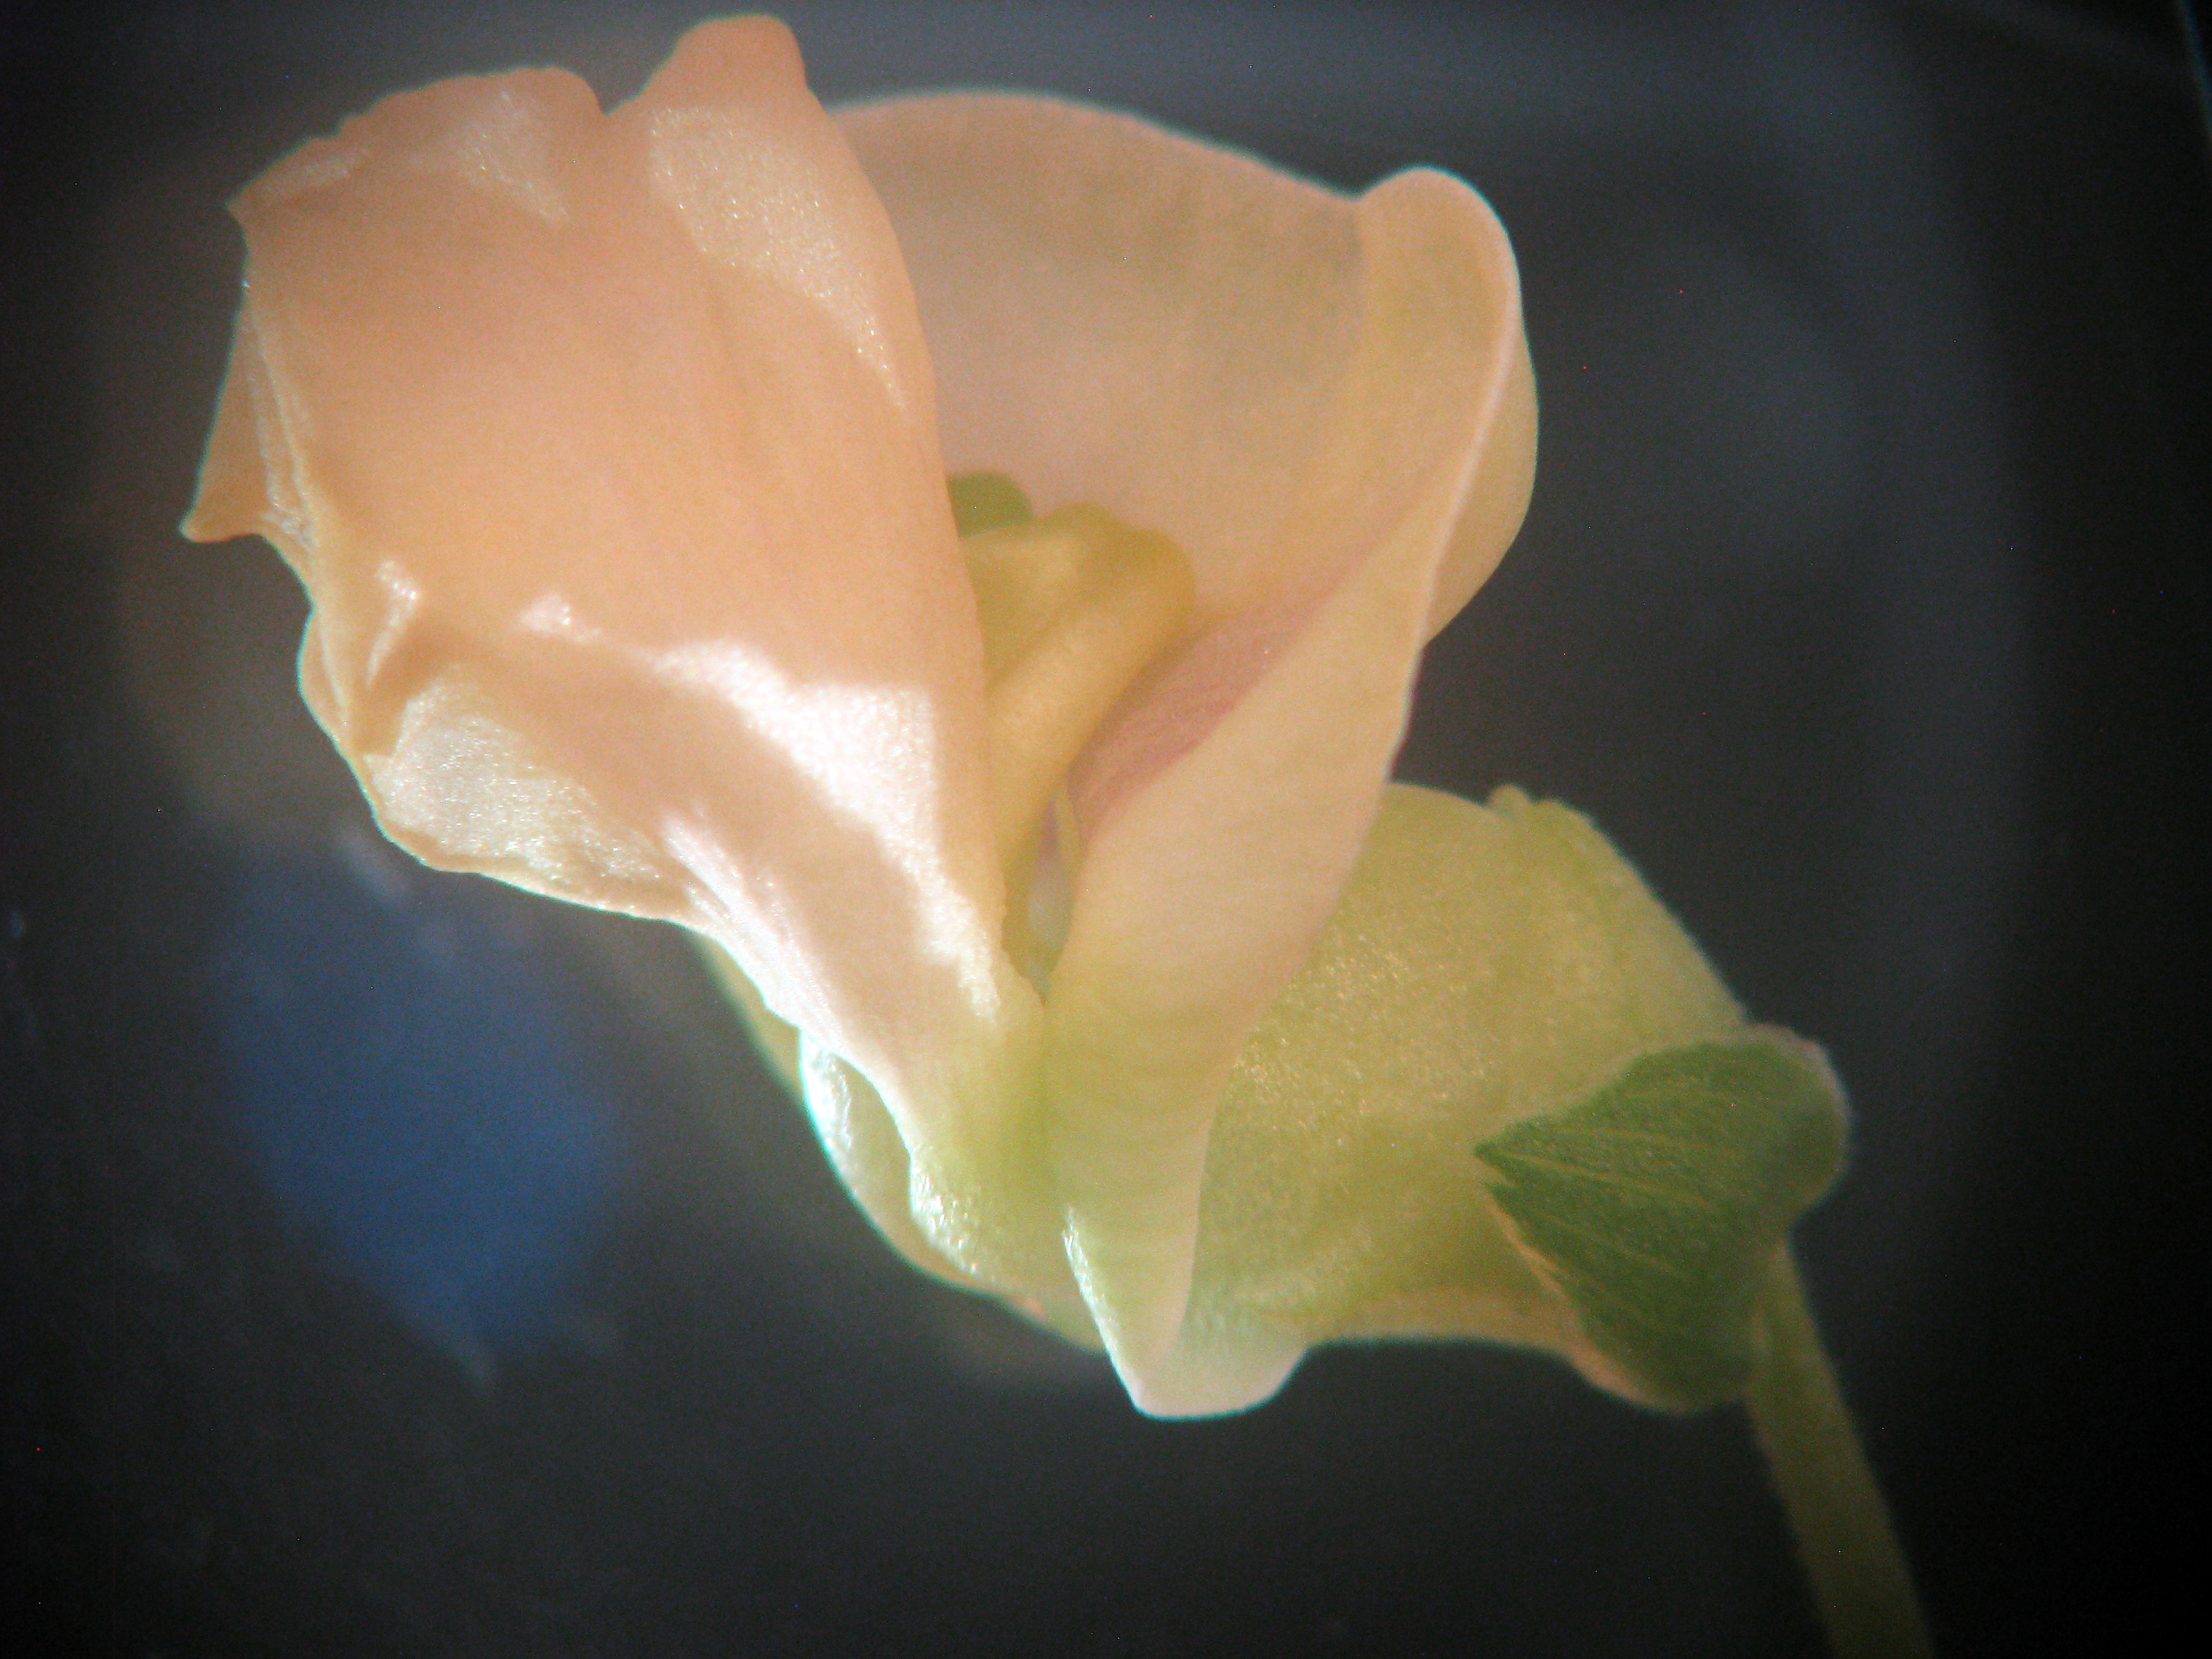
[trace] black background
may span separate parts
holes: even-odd
[[[1534,1358],[1469,1347],[1325,1352],[1259,1412],[1200,1425],[1139,1419],[1101,1370],[904,1271],[866,1234],[677,939],[390,861],[288,686],[301,603],[265,550],[174,542],[222,358],[239,250],[220,203],[270,159],[387,90],[445,74],[552,60],[626,96],[696,14],[681,8],[216,5],[0,10],[6,242],[0,665],[0,1216],[7,1621],[52,1654],[1813,1654],[1820,1644],[1739,1416],[1650,1417]],[[2173,1593],[2203,1488],[2205,1006],[2212,174],[2175,15],[2157,5],[1838,4],[1397,8],[808,7],[789,12],[824,99],[945,82],[1030,85],[1134,106],[1350,186],[1417,161],[1456,169],[1491,197],[1516,240],[1545,416],[1535,505],[1501,573],[1431,652],[1402,774],[1474,794],[1512,781],[1590,810],[1684,918],[1754,1012],[1826,1040],[1855,1094],[1854,1167],[1799,1236],[1808,1274],[1948,1653],[2102,1648]],[[360,1238],[276,1177],[236,1037],[275,970],[343,988],[296,1041],[345,1061],[332,1111],[382,1112],[418,1043],[465,1072],[477,994],[557,1025],[595,1156],[589,1213],[536,1325],[509,1332],[394,1303]],[[278,890],[390,937],[329,931],[289,969],[240,933],[241,907]],[[477,1079],[484,1170],[536,1155]],[[373,1118],[403,1164],[422,1124]]]

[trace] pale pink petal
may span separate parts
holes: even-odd
[[[1071,934],[1051,983],[1048,1089],[1054,1158],[1077,1276],[1124,1377],[1144,1404],[1183,1319],[1212,1106],[1239,1044],[1304,957],[1352,867],[1401,734],[1414,663],[1430,633],[1493,567],[1525,508],[1534,454],[1534,403],[1511,252],[1492,215],[1464,185],[1430,171],[1401,175],[1353,201],[1129,118],[1042,100],[979,95],[894,101],[842,117],[898,230],[940,368],[944,438],[952,465],[1010,471],[1044,507],[1085,498],[1180,541],[1197,570],[1202,629],[1133,695],[1093,744],[1073,781],[1084,839]]]
[[[391,99],[270,169],[234,204],[250,251],[235,350],[191,533],[265,533],[297,568],[315,604],[301,669],[307,699],[362,778],[389,834],[431,863],[484,872],[554,896],[686,922],[726,945],[777,1010],[869,1079],[921,1160],[912,1175],[933,1246],[959,1260],[1006,1181],[988,1172],[1034,1092],[1036,1006],[998,945],[1003,895],[989,823],[978,628],[945,501],[927,356],[892,230],[842,137],[812,99],[783,26],[757,18],[702,26],[633,102],[603,116],[582,82],[555,70],[449,82]]]

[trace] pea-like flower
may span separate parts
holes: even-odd
[[[236,198],[249,254],[233,356],[188,532],[203,539],[258,532],[283,551],[313,597],[301,681],[392,837],[428,862],[695,929],[720,951],[857,1200],[909,1258],[1108,1351],[1139,1405],[1164,1414],[1226,1411],[1266,1397],[1312,1342],[1346,1334],[1472,1334],[1545,1344],[1611,1374],[1471,1155],[1479,1138],[1589,1094],[1640,1054],[1743,1035],[1743,1017],[1663,911],[1579,817],[1508,794],[1487,808],[1387,785],[1419,651],[1494,567],[1523,514],[1534,464],[1534,398],[1510,246],[1483,201],[1444,173],[1414,169],[1351,198],[1127,117],[1040,99],[981,94],[898,99],[826,115],[781,25],[751,18],[701,26],[635,100],[604,114],[580,80],[551,70],[449,82],[394,97],[277,163]]]

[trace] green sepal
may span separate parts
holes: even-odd
[[[965,536],[988,530],[1030,522],[1034,516],[1030,501],[1018,483],[1006,473],[984,471],[950,476],[946,484],[958,534]]]
[[[1774,1253],[1794,1218],[1830,1184],[1843,1161],[1846,1121],[1838,1088],[1818,1051],[1780,1032],[1743,1042],[1705,1042],[1646,1054],[1573,1108],[1520,1121],[1480,1142],[1474,1152],[1492,1173],[1489,1196],[1525,1253],[1568,1301],[1588,1341],[1632,1396],[1671,1410],[1698,1410],[1741,1395],[1753,1370],[1754,1304]]]

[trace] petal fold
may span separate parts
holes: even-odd
[[[1419,651],[1498,561],[1525,509],[1534,457],[1534,398],[1511,252],[1493,215],[1465,185],[1429,170],[1399,175],[1353,200],[1128,118],[1043,100],[963,94],[871,105],[841,117],[897,229],[944,377],[943,438],[953,466],[1008,471],[1044,506],[1084,498],[1175,539],[1192,558],[1201,624],[1192,640],[1124,699],[1070,780],[1082,845],[1071,931],[1048,998],[1047,1101],[1070,1261],[1116,1364],[1140,1405],[1154,1406],[1187,1309],[1213,1109],[1238,1048],[1308,952],[1351,872],[1401,738]]]
[[[945,1197],[935,1249],[960,1260],[996,1193],[1025,1190],[1000,1171],[1036,1090],[1038,1009],[998,945],[1004,895],[992,839],[979,634],[944,490],[931,366],[894,233],[845,141],[809,93],[788,31],[757,17],[702,25],[633,101],[604,115],[581,81],[555,70],[453,81],[392,98],[272,167],[235,200],[249,258],[233,358],[189,534],[264,533],[299,571],[315,606],[301,657],[302,687],[396,840],[432,864],[483,872],[553,896],[686,923],[727,948],[774,1009],[863,1076],[911,1145],[943,1153],[917,1180]]]

